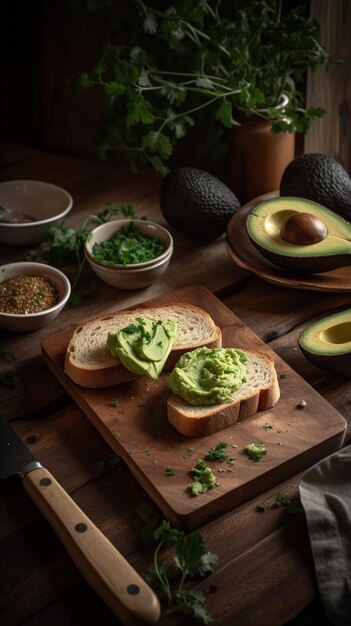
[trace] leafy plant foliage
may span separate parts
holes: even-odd
[[[328,66],[333,61],[321,44],[318,22],[305,15],[306,4],[292,9],[282,0],[176,0],[163,10],[164,2],[152,6],[141,0],[134,0],[143,30],[138,35],[139,45],[107,45],[91,73],[82,72],[77,82],[82,89],[97,86],[103,90],[109,114],[109,119],[99,151],[102,158],[112,157],[122,150],[127,153],[133,166],[140,162],[149,163],[158,171],[164,174],[175,143],[185,135],[190,127],[206,115],[224,128],[228,128],[238,123],[235,112],[238,106],[249,116],[255,114],[272,121],[272,132],[305,132],[313,120],[323,115],[324,111],[319,108],[304,109],[303,95],[297,90],[309,69],[313,71],[320,65]],[[289,105],[284,109],[276,109],[284,93],[289,97]]]

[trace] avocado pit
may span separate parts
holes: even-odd
[[[322,220],[315,215],[308,213],[294,213],[282,224],[280,236],[287,242],[299,245],[310,245],[324,240],[328,233],[327,227]]]

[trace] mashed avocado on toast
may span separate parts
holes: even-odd
[[[141,318],[136,318],[134,322],[117,332],[109,332],[107,341],[107,345],[112,355],[120,360],[124,367],[130,371],[141,375],[145,375],[153,379],[157,379],[161,372],[177,338],[177,323],[171,320],[159,320],[155,322]]]
[[[192,405],[202,405],[209,406],[230,401],[234,392],[246,381],[246,365],[247,357],[243,350],[232,348],[209,349],[202,347],[182,355],[169,377],[167,383],[168,388]]]

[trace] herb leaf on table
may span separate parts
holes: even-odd
[[[213,572],[213,567],[217,562],[217,555],[206,551],[202,536],[198,533],[187,535],[183,531],[173,528],[169,521],[163,520],[154,515],[151,508],[143,504],[137,511],[146,524],[141,534],[144,543],[147,536],[148,546],[151,538],[155,546],[153,558],[153,567],[146,572],[144,576],[146,580],[154,590],[160,594],[160,598],[165,614],[180,613],[187,616],[191,616],[197,623],[207,626],[212,620],[206,606],[206,597],[202,592],[185,590],[184,586],[187,579],[194,578],[203,578]],[[160,557],[161,551],[166,548],[170,550],[167,557],[161,561]]]

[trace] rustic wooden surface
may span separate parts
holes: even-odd
[[[273,358],[280,382],[281,395],[279,401],[272,409],[263,411],[220,432],[196,439],[186,437],[177,432],[165,419],[167,394],[166,383],[167,373],[163,373],[158,381],[145,381],[144,377],[130,383],[103,389],[87,389],[73,383],[65,374],[63,368],[68,341],[66,332],[50,336],[43,343],[43,352],[48,365],[74,400],[86,414],[102,436],[123,460],[154,502],[175,526],[190,530],[251,498],[272,486],[306,468],[339,448],[343,441],[346,424],[344,418],[292,369],[286,364],[210,292],[202,287],[192,285],[169,293],[152,300],[149,305],[158,305],[185,302],[205,308],[222,331],[224,347],[263,350]],[[199,458],[204,458],[209,450],[221,441],[225,441],[230,449],[233,443],[238,449],[234,450],[236,461],[228,472],[228,466],[215,463],[211,464],[221,484],[201,498],[191,498],[187,489],[190,480],[189,471]],[[246,443],[255,441],[266,444],[268,455],[257,465],[243,453]],[[170,465],[176,472],[171,480],[164,472]],[[307,405],[302,412],[298,405],[303,397]],[[119,403],[118,408],[111,405],[117,398]],[[269,424],[272,430],[264,431],[265,424]]]
[[[339,59],[342,63],[334,64],[326,71],[322,69],[309,73],[307,83],[307,105],[322,107],[326,110],[325,116],[313,124],[305,139],[304,152],[319,152],[330,155],[339,161],[350,175],[351,169],[351,146],[350,141],[351,131],[351,40],[349,35],[351,24],[351,3],[347,0],[323,0],[311,0],[310,7],[311,16],[319,21],[321,28],[321,41],[333,58]]]
[[[175,232],[175,253],[170,269],[162,282],[139,292],[125,292],[113,289],[96,280],[96,291],[75,306],[67,307],[49,327],[26,334],[0,332],[0,407],[21,437],[83,510],[140,574],[151,564],[152,553],[141,545],[139,535],[142,524],[135,512],[135,507],[149,499],[124,463],[103,474],[99,474],[99,462],[110,454],[110,448],[83,413],[73,402],[46,365],[41,354],[41,340],[100,313],[126,307],[186,285],[201,284],[213,292],[229,309],[340,413],[347,419],[348,427],[345,443],[350,441],[350,380],[317,369],[303,357],[297,347],[299,332],[313,320],[349,307],[349,294],[298,290],[271,284],[235,266],[227,254],[224,237],[206,246],[197,244]],[[270,626],[290,623],[296,626],[329,624],[319,602],[304,514],[289,515],[284,507],[274,507],[276,492],[284,492],[296,501],[301,474],[297,474],[200,527],[207,549],[218,554],[219,562],[212,576],[191,586],[205,592],[215,626]],[[80,575],[47,522],[40,514],[17,479],[9,479],[0,485],[1,622],[7,626],[23,624],[27,626],[106,624],[116,624],[116,619]],[[159,180],[150,172],[134,177],[128,170],[115,164],[105,164],[85,159],[57,156],[2,142],[0,146],[1,179],[36,178],[63,185],[74,196],[74,208],[68,222],[76,226],[86,214],[104,208],[106,202],[133,203],[140,213],[164,223],[158,207]],[[25,249],[1,246],[1,262],[15,261],[22,258]],[[182,618],[162,617],[163,626],[182,623]],[[255,507],[263,500],[274,506],[259,514]],[[93,277],[87,269],[87,279],[92,283]]]

